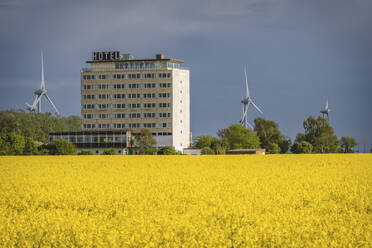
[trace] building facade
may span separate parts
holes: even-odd
[[[142,129],[149,129],[159,146],[173,146],[178,152],[190,146],[190,82],[189,70],[181,67],[183,60],[167,59],[161,54],[156,55],[154,59],[135,59],[130,55],[117,52],[94,52],[91,60],[86,62],[91,66],[81,70],[81,111],[83,132],[96,132],[115,131],[131,132],[134,136]]]
[[[127,131],[123,131],[117,130],[113,131],[109,130],[101,130],[99,131],[91,131],[69,132],[59,132],[49,133],[49,142],[59,139],[64,139],[75,145],[78,153],[82,151],[90,150],[93,154],[98,155],[103,154],[105,150],[113,150],[115,154],[122,154],[120,155],[128,154],[128,148],[131,147],[131,132]]]

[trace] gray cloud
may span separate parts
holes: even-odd
[[[3,58],[0,62],[0,108],[5,109],[32,100],[34,90],[40,83],[40,49],[45,53],[47,87],[63,114],[80,114],[80,71],[94,50],[118,50],[131,53],[136,57],[151,57],[158,52],[164,52],[167,56],[185,60],[185,65],[191,69],[191,108],[192,130],[194,135],[215,134],[216,130],[239,120],[241,112],[240,100],[243,89],[243,65],[247,64],[251,89],[258,104],[263,108],[266,118],[279,122],[282,130],[293,138],[302,128],[302,122],[309,114],[317,115],[327,96],[330,100],[332,124],[338,135],[350,135],[365,143],[372,143],[372,137],[364,134],[370,133],[367,123],[372,122],[369,108],[372,104],[371,99],[372,62],[371,1],[324,0],[300,1],[289,0],[213,1],[51,1],[37,0],[23,1],[4,1],[0,2],[0,51]],[[257,117],[256,113],[250,112],[250,119]]]

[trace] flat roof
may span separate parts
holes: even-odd
[[[154,61],[168,61],[176,63],[184,63],[184,61],[170,58],[171,59],[138,59],[120,60],[106,60],[94,61],[90,60],[85,62],[88,63],[104,63],[111,62],[109,63],[116,62],[137,62]]]

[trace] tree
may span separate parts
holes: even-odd
[[[67,126],[67,131],[74,132],[82,131],[81,130],[81,126],[82,122],[80,117],[78,116],[69,116],[66,118],[64,118],[64,120]]]
[[[173,146],[164,146],[159,148],[157,154],[160,155],[179,155],[180,153],[178,151],[177,152]]]
[[[288,137],[286,137],[282,136],[282,137],[279,141],[278,145],[280,148],[280,153],[288,153],[289,149],[290,151],[291,143],[291,139]]]
[[[31,138],[29,137],[25,137],[25,145],[23,150],[23,154],[26,155],[35,155],[39,154],[38,148],[38,144]]]
[[[339,142],[338,138],[334,134],[334,130],[330,125],[327,119],[319,116],[316,120],[314,117],[310,116],[307,120],[304,121],[303,126],[305,130],[304,137],[306,141],[312,144],[313,148],[313,152],[318,153],[332,153],[339,152]]]
[[[233,124],[227,128],[219,131],[218,134],[221,138],[221,139],[226,140],[229,145],[230,148],[235,149],[255,149],[260,148],[260,140],[258,136],[252,131],[241,126],[241,125],[237,124]]]
[[[253,121],[255,122],[255,126],[254,130],[259,137],[261,143],[261,147],[266,149],[269,153],[277,153],[277,149],[275,152],[270,149],[272,148],[276,149],[277,147],[272,144],[277,144],[280,150],[280,153],[287,153],[289,149],[291,143],[289,138],[283,136],[279,129],[279,125],[276,122],[262,118],[257,118]]]
[[[295,142],[299,142],[307,140],[306,139],[305,134],[303,133],[299,133],[296,135]]]
[[[215,154],[214,150],[212,148],[208,147],[204,147],[203,149],[202,147],[201,154],[206,155],[211,155]]]
[[[270,145],[269,143],[268,150],[270,154],[279,154],[280,152],[280,148],[278,144],[276,143],[271,143]]]
[[[23,111],[18,111],[6,110],[4,111],[0,111],[0,133],[5,133],[14,132],[21,135],[25,137],[29,137],[36,141],[44,143],[48,143],[48,137],[49,133],[53,132],[74,131],[81,131],[81,122],[80,117],[76,116],[62,117],[56,117],[49,114],[35,113],[27,113]]]
[[[215,154],[226,154],[226,150],[228,149],[229,145],[227,141],[222,139],[217,139],[215,138],[211,145],[211,148],[214,150]]]
[[[304,141],[299,141],[301,142],[296,141],[292,146],[291,148],[291,152],[296,154],[305,153],[312,153],[313,147],[310,142]]]
[[[200,136],[196,137],[196,140],[193,147],[201,149],[205,147],[212,147],[212,143],[219,139],[217,139],[213,137],[204,135],[205,136]]]
[[[145,129],[142,129],[139,134],[135,135],[134,143],[134,147],[133,148],[136,154],[154,154],[156,151],[156,147],[155,149],[156,144],[157,144],[155,139],[152,136],[152,135],[149,130]]]
[[[0,155],[22,155],[25,146],[25,142],[24,137],[14,132],[10,132],[8,133],[2,133],[0,136]]]
[[[51,155],[69,155],[74,154],[76,153],[76,149],[74,145],[68,141],[64,139],[57,139],[47,145],[48,153]]]
[[[358,144],[354,138],[347,136],[342,136],[340,141],[340,145],[342,152],[347,153],[351,153],[353,152],[352,148],[356,146]]]
[[[115,155],[115,150],[113,149],[105,149],[102,154],[103,155]]]

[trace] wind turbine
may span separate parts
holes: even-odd
[[[322,113],[324,119],[325,115],[328,121],[329,119],[329,114],[331,110],[329,109],[328,102],[328,98],[327,97],[325,108],[319,112]]]
[[[34,112],[41,113],[41,100],[43,96],[47,98],[47,99],[53,107],[57,116],[59,116],[59,112],[54,104],[50,98],[47,94],[47,91],[45,86],[44,73],[44,67],[43,54],[41,51],[41,69],[42,67],[41,74],[41,84],[40,89],[39,89],[34,92],[35,96],[34,100],[32,105],[26,103],[27,108],[30,112]]]
[[[262,114],[264,114],[263,113],[259,107],[254,103],[252,98],[251,98],[248,86],[248,82],[247,77],[246,68],[244,68],[245,75],[246,89],[246,96],[241,102],[243,105],[242,118],[240,122],[243,127],[245,128],[249,128],[253,129],[253,127],[248,121],[248,115],[247,117],[248,112],[248,108],[250,104],[259,112]]]

